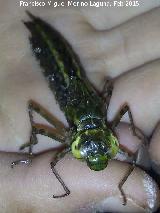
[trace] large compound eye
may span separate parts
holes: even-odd
[[[71,148],[72,153],[75,158],[80,159],[82,158],[80,151],[80,146],[79,148],[80,141],[80,137],[77,137],[75,141],[72,143]]]
[[[112,135],[110,142],[110,149],[108,154],[109,154],[111,159],[115,157],[118,152],[119,148],[119,144],[117,138],[116,137]]]
[[[108,164],[108,159],[106,155],[102,155],[98,154],[94,156],[89,156],[87,159],[87,164],[91,170],[98,171],[102,170],[106,168]]]

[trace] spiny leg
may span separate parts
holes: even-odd
[[[112,123],[112,129],[113,129],[119,124],[121,119],[126,112],[128,112],[129,117],[131,125],[131,128],[133,135],[137,136],[142,142],[147,144],[146,142],[146,138],[144,136],[140,135],[136,132],[136,127],[135,127],[131,111],[128,105],[124,105],[122,109],[119,111],[114,120]],[[135,167],[135,163],[136,163],[139,152],[139,150],[137,150],[137,152],[132,156],[134,156],[134,160],[132,165],[131,167],[125,176],[119,184],[119,189],[122,195],[123,199],[123,205],[126,205],[126,201],[127,201],[125,194],[122,188],[122,187],[134,169]]]
[[[11,165],[12,169],[15,165],[24,164],[29,165],[32,161],[33,156],[32,149],[34,145],[38,143],[38,141],[36,135],[37,130],[34,125],[33,127],[32,125],[32,129],[30,137],[30,141],[27,143],[26,143],[20,147],[20,150],[22,150],[27,147],[29,147],[28,153],[29,155],[30,156],[26,159],[18,160],[11,163]],[[33,125],[33,123],[30,124]]]
[[[113,88],[113,84],[112,80],[111,80],[107,78],[105,81],[105,83],[103,87],[102,92],[101,94],[105,102],[105,110],[108,111],[108,109],[110,101],[112,94]]]
[[[119,189],[123,198],[123,203],[121,204],[126,205],[127,201],[126,195],[125,194],[123,188],[122,188],[124,184],[127,180],[128,178],[131,174],[135,168],[137,163],[137,160],[139,155],[139,151],[138,149],[134,155],[133,153],[133,158],[132,163],[129,168],[129,169],[123,178],[120,182],[118,186]],[[122,150],[121,150],[122,152],[124,151]],[[121,144],[120,147],[121,149]],[[131,154],[130,152],[129,155]],[[123,147],[122,148],[123,150]],[[125,152],[124,153],[125,155]]]
[[[32,116],[33,111],[37,112],[39,114],[44,118],[51,124],[60,132],[58,133],[64,134],[66,128],[65,127],[63,123],[61,122],[49,112],[44,108],[40,105],[34,101],[32,100],[30,100],[28,106],[28,108],[30,119],[31,120],[33,121],[33,114]]]
[[[28,110],[29,116],[32,130],[31,131],[30,140],[28,144],[27,142],[27,144],[29,148],[29,155],[32,156],[32,151],[33,145],[37,144],[38,142],[36,135],[36,130],[34,126],[33,116],[32,112],[32,108],[31,108],[29,103]],[[25,146],[24,145],[20,147],[20,151],[21,150],[27,146]]]
[[[36,135],[36,130],[33,126],[33,121],[31,119],[32,114],[31,116],[29,111],[29,115],[32,128],[30,137],[30,141],[29,142],[25,144],[20,147],[20,150],[24,149],[25,147],[29,147],[29,148],[28,152],[29,156],[27,159],[23,159],[15,161],[11,163],[11,168],[12,168],[16,165],[24,164],[27,165],[31,164],[33,155],[32,150],[33,145],[38,143],[38,141]]]
[[[52,138],[57,140],[63,143],[64,141],[65,130],[65,126],[52,115],[46,110],[41,106],[35,102],[31,100],[30,99],[28,106],[28,111],[31,125],[32,129],[31,133],[30,142],[21,146],[20,149],[21,150],[28,146],[29,148],[29,154],[32,155],[32,149],[34,145],[38,143],[37,136],[35,135],[40,134],[41,134]],[[53,133],[51,135],[51,131],[48,129],[38,127],[37,124],[34,123],[33,116],[33,111],[37,112],[39,114],[44,118],[51,124],[55,127],[55,131],[54,129],[52,129]]]
[[[11,163],[11,168],[12,168],[16,165],[23,164],[27,165],[31,164],[32,160],[31,158],[26,158],[28,159],[18,160]]]
[[[27,147],[38,143],[36,135],[38,134],[43,135],[58,141],[62,143],[66,142],[65,141],[65,136],[61,135],[57,130],[57,129],[40,124],[33,124],[32,128],[32,132],[30,142],[25,144],[20,147],[20,150],[22,150]],[[33,133],[34,131],[34,135]]]
[[[124,191],[122,187],[123,187],[124,183],[126,182],[128,178],[131,174],[133,171],[135,167],[135,164],[131,164],[133,165],[130,165],[129,169],[121,181],[119,182],[118,187],[121,193],[123,199],[123,203],[121,204],[126,205],[127,203],[127,199]]]
[[[125,104],[117,114],[115,118],[112,123],[112,129],[114,129],[120,122],[120,121],[125,113],[129,113],[128,114],[130,121],[131,128],[133,135],[137,137],[142,141],[146,142],[145,139],[146,141],[145,137],[140,134],[138,134],[137,130],[136,132],[136,127],[135,127],[132,114],[130,109],[128,105],[126,103],[126,106]]]
[[[30,141],[20,147],[20,150],[22,150],[27,147],[29,147],[29,152],[28,150],[29,155],[29,159],[17,160],[19,161],[12,162],[11,167],[13,168],[15,165],[20,164],[30,164],[32,160],[31,160],[33,156],[32,149],[34,145],[38,143],[37,136],[37,134],[39,134],[47,136],[53,139],[57,140],[62,143],[66,142],[65,141],[65,128],[63,124],[59,121],[52,115],[45,110],[45,109],[35,102],[31,101],[29,101],[28,110],[31,126],[32,130],[31,131]],[[33,111],[35,111],[41,115],[43,117],[56,128],[47,127],[43,125],[37,124],[34,123],[33,116]]]
[[[36,135],[38,134],[46,136],[48,136],[48,137],[56,140],[63,143],[65,142],[65,137],[56,132],[56,129],[37,124],[34,124],[33,128],[32,126],[32,133],[30,137],[30,142],[25,144],[20,147],[21,150],[27,147],[29,147],[29,157],[30,158],[26,159],[19,160],[12,162],[11,166],[12,168],[16,165],[21,164],[26,164],[26,165],[31,163],[32,161],[33,154],[32,151],[31,147],[35,144],[38,143]],[[34,135],[33,133],[34,131]]]
[[[65,184],[61,177],[60,176],[55,168],[56,165],[58,161],[64,157],[66,153],[70,152],[71,148],[70,150],[70,147],[66,147],[65,149],[58,153],[57,154],[53,162],[50,163],[52,171],[58,180],[61,184],[63,188],[65,191],[65,193],[61,195],[53,195],[53,198],[61,198],[69,195],[70,194],[70,190],[68,188]]]

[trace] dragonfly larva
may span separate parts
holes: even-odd
[[[64,182],[55,169],[56,164],[66,153],[71,152],[75,158],[85,161],[91,170],[99,171],[106,168],[109,160],[114,158],[118,152],[122,152],[122,148],[114,132],[115,127],[118,125],[123,115],[127,112],[129,116],[133,133],[139,137],[136,132],[131,112],[128,105],[125,104],[120,110],[113,122],[109,124],[106,120],[108,107],[112,93],[113,86],[111,81],[106,81],[103,91],[101,94],[96,91],[85,75],[85,72],[72,48],[68,43],[64,37],[46,22],[28,12],[27,13],[31,20],[23,23],[29,30],[31,34],[30,38],[29,38],[31,46],[36,58],[39,62],[50,89],[53,93],[61,109],[64,113],[69,125],[69,128],[65,128],[65,126],[53,116],[50,116],[44,108],[34,101],[30,100],[28,106],[28,110],[32,129],[29,142],[20,147],[21,150],[28,147],[30,156],[32,156],[32,149],[34,145],[38,143],[37,138],[37,134],[44,135],[57,140],[64,144],[64,149],[57,153],[55,159],[51,164],[52,171],[63,186],[65,193],[61,195],[53,195],[54,198],[59,198],[71,194]],[[53,130],[45,128],[43,129],[38,124],[34,123],[33,118],[33,110],[38,113],[54,126]],[[119,182],[119,189],[123,198],[123,204],[126,204],[126,197],[123,191],[122,186],[132,171],[134,167],[131,167],[124,179]],[[29,159],[12,162],[12,167],[17,164],[22,163],[30,163]]]

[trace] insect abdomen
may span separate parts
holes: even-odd
[[[65,97],[65,91],[69,85],[71,77],[81,78],[82,70],[79,63],[78,59],[72,50],[70,46],[62,36],[59,32],[58,32],[52,27],[41,19],[34,16],[28,12],[29,15],[32,19],[32,21],[26,22],[24,23],[31,32],[30,42],[37,59],[40,61],[40,64],[43,69],[44,74],[47,78],[49,82],[49,86],[51,87],[52,91],[54,91],[57,99],[64,94],[63,100]],[[60,92],[61,94],[57,94]]]
[[[85,78],[83,69],[77,57],[72,50],[71,46],[67,42],[60,33],[41,19],[34,16],[28,12],[28,13],[32,20],[24,23],[31,32],[30,42],[36,57],[40,62],[44,76],[46,77],[49,83],[49,86],[54,93],[62,111],[64,111],[66,116],[67,120],[74,124],[83,117],[83,115],[90,113],[91,114],[101,114],[101,110],[99,110],[102,105],[101,101],[95,91]]]

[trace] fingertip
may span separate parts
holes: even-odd
[[[77,161],[70,156],[68,156],[61,161],[61,165],[57,165],[57,169],[64,178],[71,191],[70,198],[75,205],[75,209],[82,207],[85,209],[96,210],[107,210],[119,212],[131,212],[132,209],[134,213],[135,212],[145,212],[149,209],[154,210],[158,208],[160,199],[158,186],[152,178],[139,168],[135,168],[134,170],[128,178],[123,187],[125,193],[127,198],[127,205],[123,207],[123,198],[118,186],[120,182],[124,177],[128,171],[131,165],[117,161],[110,161],[106,169],[98,172],[92,171],[87,167],[84,162]]]
[[[4,202],[3,198],[5,197],[6,208],[6,212],[10,212],[11,205],[10,202],[10,195],[9,191],[12,190],[12,199],[19,200],[16,208],[20,208],[22,213],[24,211],[23,206],[30,206],[29,210],[31,211],[41,208],[42,212],[48,212],[52,209],[52,213],[67,212],[91,212],[100,210],[107,210],[119,212],[130,212],[129,209],[133,209],[133,212],[145,212],[148,208],[156,210],[160,202],[159,190],[157,185],[152,178],[143,171],[137,168],[133,171],[124,184],[123,189],[127,198],[127,205],[123,207],[123,199],[118,186],[120,182],[126,174],[130,166],[129,164],[118,161],[110,161],[106,169],[105,170],[96,172],[89,169],[84,162],[79,161],[75,159],[70,155],[65,156],[64,158],[57,163],[55,168],[62,179],[71,192],[67,197],[55,199],[51,197],[54,195],[59,195],[64,194],[64,190],[59,181],[57,180],[50,167],[50,162],[54,160],[53,157],[54,153],[50,152],[36,157],[33,161],[32,165],[28,166],[18,166],[13,169],[9,168],[9,162],[20,159],[24,156],[8,155],[0,154],[0,166],[3,173],[0,173],[0,179],[2,186],[0,204]]]

